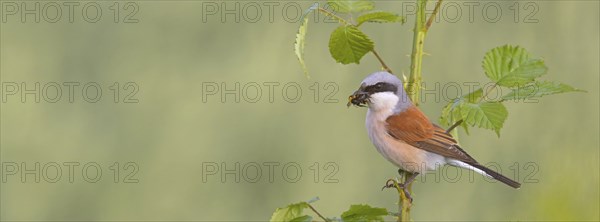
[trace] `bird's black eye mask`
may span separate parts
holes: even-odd
[[[363,89],[363,91],[369,93],[369,94],[373,94],[379,92],[389,92],[396,93],[397,91],[397,86],[394,85],[390,83],[382,82],[381,82],[376,83],[376,84],[368,86]]]
[[[348,107],[352,105],[363,107],[366,105],[369,100],[370,95],[380,92],[389,92],[396,93],[397,91],[397,86],[394,85],[389,83],[383,82],[378,82],[378,83],[368,86],[364,86],[364,84],[348,98],[349,100],[347,104]]]

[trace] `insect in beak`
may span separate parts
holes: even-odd
[[[367,93],[362,91],[359,89],[351,95],[349,96],[348,100],[347,107],[349,107],[352,105],[354,105],[360,107],[366,107],[367,102],[369,97]]]

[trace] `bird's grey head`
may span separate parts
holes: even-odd
[[[384,104],[378,104],[385,101],[374,101],[377,100],[387,100],[384,98],[392,97],[393,100],[398,99],[393,105],[394,111],[401,111],[408,107],[412,104],[405,91],[401,80],[395,76],[387,72],[375,72],[366,77],[362,82],[359,89],[350,96],[348,106],[352,105],[359,106],[365,106],[365,104],[369,104],[370,109]]]

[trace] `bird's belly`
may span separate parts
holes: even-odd
[[[396,139],[389,135],[385,126],[385,122],[378,121],[374,119],[376,121],[368,121],[369,115],[367,115],[367,131],[368,129],[370,139],[381,155],[398,167],[406,171],[412,172],[423,173],[426,171],[435,169],[447,163],[444,157],[418,148],[412,146],[402,141]]]

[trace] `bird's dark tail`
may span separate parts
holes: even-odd
[[[503,183],[516,189],[520,188],[521,184],[517,182],[490,169],[479,164],[469,164],[472,166],[483,171],[490,176],[495,179]]]

